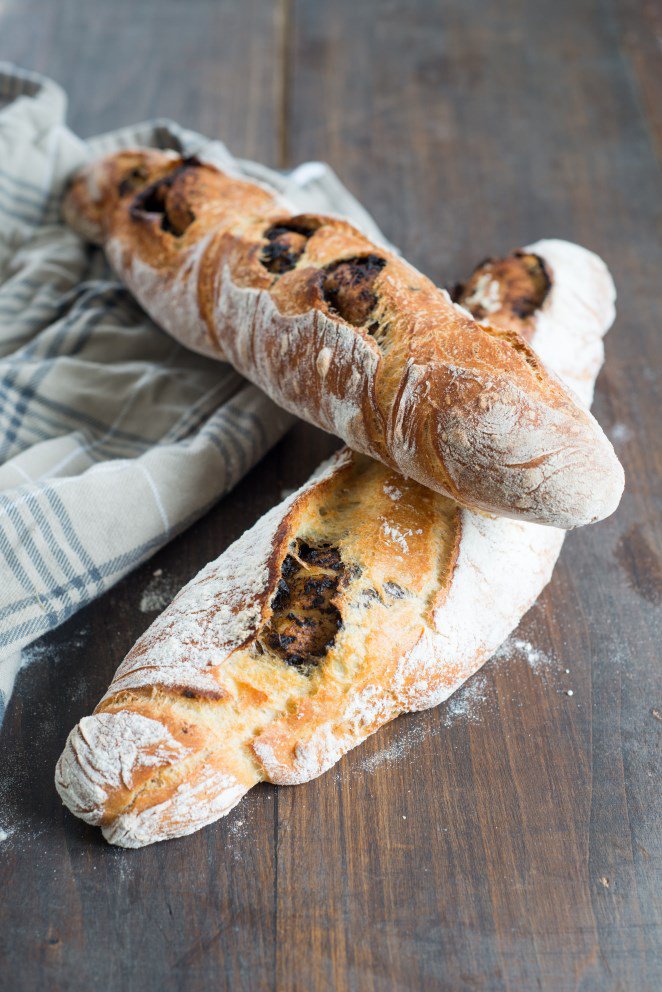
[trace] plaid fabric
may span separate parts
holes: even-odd
[[[107,267],[101,251],[89,247],[59,222],[59,203],[66,179],[89,158],[130,145],[169,147],[216,162],[238,164],[245,174],[276,185],[300,209],[343,213],[378,240],[382,237],[372,221],[324,164],[308,162],[286,177],[251,162],[236,162],[222,145],[165,121],[145,124],[83,142],[64,126],[66,97],[54,82],[20,69],[0,65],[0,722],[21,661],[21,649],[113,585],[201,515],[237,482],[291,424],[292,419],[228,366],[191,353],[160,331],[145,315]]]

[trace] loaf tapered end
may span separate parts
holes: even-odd
[[[624,486],[623,469],[609,441],[591,414],[572,399],[558,383],[553,393],[549,388],[538,396],[521,391],[511,382],[503,381],[491,389],[468,379],[455,385],[464,397],[440,414],[437,422],[439,460],[454,490],[452,494],[460,503],[499,516],[512,517],[568,530],[598,521],[610,515],[618,507]]]
[[[161,173],[173,167],[181,159],[175,152],[147,149],[143,150],[123,150],[90,163],[75,174],[62,200],[62,214],[64,221],[84,239],[94,244],[101,245],[105,242],[109,225],[116,207],[124,198],[133,196]]]
[[[55,786],[63,802],[71,812],[88,823],[101,827],[105,839],[118,846],[133,848],[189,834],[226,814],[241,798],[254,782],[242,783],[197,741],[192,747],[177,739],[165,723],[128,710],[99,713],[81,720],[71,733],[56,768]]]
[[[625,483],[624,470],[611,444],[596,424],[598,430],[602,436],[600,440],[590,452],[586,452],[586,470],[582,476],[583,485],[574,487],[575,501],[569,500],[566,512],[567,522],[555,525],[569,529],[597,522],[611,516],[619,506],[624,491]]]
[[[610,443],[589,410],[595,379],[604,358],[602,338],[614,319],[616,291],[608,269],[600,257],[580,246],[554,239],[539,241],[504,258],[483,261],[455,297],[480,322],[475,348],[483,357],[482,365],[459,360],[439,371],[439,381],[429,388],[438,412],[433,432],[441,479],[446,475],[449,491],[460,503],[498,515],[515,517],[568,530],[608,517],[618,506],[624,487],[624,472]],[[434,486],[433,478],[420,480]]]

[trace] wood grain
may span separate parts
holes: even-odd
[[[365,0],[250,2],[49,3],[45,0],[12,0],[0,6],[0,55],[53,75],[71,94],[71,124],[85,135],[158,114],[221,137],[236,153],[286,165],[311,157],[328,160],[412,261],[440,283],[454,282],[483,257],[544,236],[567,237],[600,252],[613,270],[619,291],[618,321],[607,341],[607,364],[599,382],[595,411],[617,446],[630,483],[615,518],[569,536],[553,581],[505,651],[444,707],[395,721],[315,783],[293,789],[259,786],[227,819],[191,837],[133,853],[114,849],[63,810],[52,786],[53,767],[70,727],[96,704],[124,653],[153,617],[139,610],[141,594],[157,567],[176,588],[225,547],[334,448],[337,441],[301,424],[210,514],[124,582],[40,643],[37,660],[22,673],[0,736],[5,765],[0,801],[18,831],[0,847],[0,990],[242,990],[371,992],[487,990],[652,990],[660,987],[660,820],[658,751],[662,711],[658,658],[660,585],[658,404],[655,395],[660,256],[655,224],[660,198],[654,147],[658,109],[651,36],[656,11],[648,4],[556,0],[483,4],[473,0]]]

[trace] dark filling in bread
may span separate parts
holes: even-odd
[[[357,604],[362,608],[374,606],[376,602],[384,605],[385,600],[376,589],[370,587],[362,589],[357,599]],[[385,596],[394,599],[403,599],[411,594],[398,584],[394,582],[386,581],[381,588]]]
[[[198,159],[192,158],[186,160],[165,176],[148,186],[136,195],[130,208],[130,214],[133,219],[141,219],[146,215],[161,214],[161,230],[180,237],[195,219],[195,215],[182,196],[177,196],[173,188],[175,181],[187,171],[199,165]]]
[[[379,603],[383,605],[383,601],[382,598],[376,589],[369,587],[362,590],[361,591],[357,599],[357,603],[361,608],[374,606],[375,603]]]
[[[386,593],[396,599],[402,599],[407,595],[406,591],[398,584],[394,582],[384,582],[383,588]]]
[[[340,586],[346,576],[346,568],[336,547],[325,543],[311,545],[298,538],[282,564],[279,582],[271,602],[272,615],[260,632],[257,642],[258,651],[274,655],[308,675],[317,666],[332,646],[343,621],[335,600]]]
[[[304,224],[293,222],[275,224],[265,231],[264,236],[267,240],[267,245],[262,248],[260,255],[260,262],[273,274],[280,275],[294,268],[304,251],[308,240],[313,233],[313,229]]]
[[[465,284],[458,284],[451,293],[453,300],[468,309],[477,320],[489,319],[491,311],[485,307],[477,291],[480,280],[484,282],[486,276],[499,284],[499,310],[513,315],[525,321],[532,316],[543,304],[551,287],[551,280],[543,259],[536,254],[516,251],[502,259],[488,259],[479,265]]]
[[[530,280],[530,291],[511,301],[512,310],[522,319],[526,319],[534,314],[536,310],[541,308],[551,288],[551,280],[544,261],[540,256],[533,254],[518,251],[514,253],[514,257],[519,259]]]
[[[377,302],[377,296],[372,289],[379,273],[386,264],[386,259],[372,254],[366,256],[346,259],[333,263],[326,270],[323,285],[323,295],[332,312],[337,314],[347,322],[359,327],[366,324]]]

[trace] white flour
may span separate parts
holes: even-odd
[[[407,754],[417,745],[427,738],[438,734],[438,728],[427,727],[423,722],[417,722],[396,738],[390,745],[374,754],[365,758],[355,767],[354,772],[371,772],[384,763],[399,760]]]
[[[419,744],[430,737],[438,736],[443,728],[450,727],[455,720],[459,718],[472,722],[479,720],[481,708],[487,699],[487,677],[481,673],[473,677],[458,690],[442,708],[442,725],[427,725],[422,722],[415,723],[390,744],[378,752],[363,759],[355,769],[356,772],[372,771],[384,763],[400,760]]]
[[[162,569],[158,569],[153,572],[153,577],[143,591],[139,606],[140,611],[144,613],[162,611],[171,603],[179,589],[177,581],[172,577],[164,575]]]
[[[539,673],[556,665],[556,661],[534,646],[531,642],[515,637],[509,637],[493,656],[493,660],[497,660],[514,656],[524,658],[534,672]]]
[[[226,850],[227,854],[231,855],[234,861],[238,861],[245,854],[246,848],[244,842],[248,839],[249,823],[248,818],[241,817],[234,820],[229,824],[228,833],[228,838],[229,842]]]
[[[608,432],[613,445],[616,447],[628,443],[634,435],[632,429],[625,423],[617,422],[619,423],[614,424],[610,431]]]
[[[54,643],[43,644],[39,642],[23,648],[21,662],[21,669],[42,661],[51,660],[56,663],[66,656],[83,647],[89,635],[89,627],[83,627],[77,631],[75,635],[59,643]]]
[[[18,750],[12,750],[3,760],[0,776],[0,843],[22,848],[33,843],[50,826],[44,821],[38,821],[23,809],[23,796],[26,791],[26,767]],[[23,649],[21,657],[21,669],[44,662],[57,664],[85,646],[90,633],[89,627],[83,626],[71,636],[57,643],[35,643]],[[40,753],[43,740],[57,731],[54,721],[43,714],[31,742],[36,752]],[[69,689],[69,698],[76,699],[85,695],[88,690],[85,675],[85,669],[82,664],[77,683]]]
[[[488,681],[486,676],[481,673],[473,677],[451,696],[447,703],[443,708],[443,723],[444,727],[450,727],[456,719],[461,718],[469,722],[477,722],[480,718],[480,712],[487,699],[487,691]]]
[[[489,672],[483,671],[472,677],[441,706],[441,724],[430,725],[421,721],[414,724],[387,746],[376,753],[365,758],[352,769],[353,773],[372,772],[382,764],[400,760],[426,739],[439,736],[445,728],[451,727],[456,720],[478,722],[488,703]],[[542,678],[543,684],[547,684],[545,675],[553,671],[568,674],[570,670],[562,667],[561,663],[543,652],[529,641],[516,637],[509,637],[492,657],[492,662],[514,657],[524,658],[534,674]],[[573,690],[563,689],[566,695],[573,696]]]
[[[0,847],[4,844],[13,848],[27,849],[51,826],[44,821],[37,820],[22,808],[22,797],[26,789],[25,783],[16,777],[15,770],[11,765],[8,769],[3,769],[3,777],[0,781]]]

